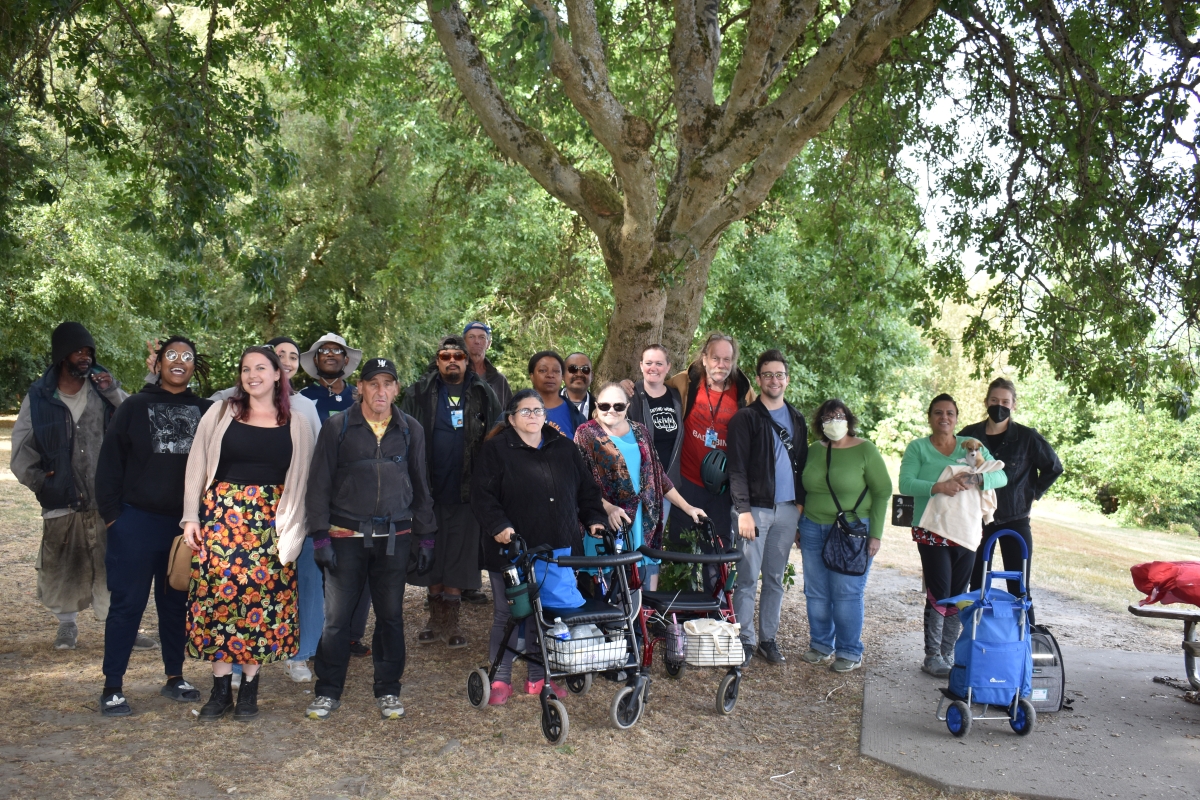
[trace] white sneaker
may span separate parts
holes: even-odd
[[[398,696],[392,695],[386,695],[376,699],[379,707],[382,718],[386,720],[393,719],[401,719],[404,715],[404,709]]]
[[[307,718],[322,721],[326,719],[335,711],[340,707],[340,700],[335,699],[323,696],[316,696],[307,708],[305,713]]]
[[[289,660],[284,663],[285,670],[289,677],[295,682],[311,682],[313,675],[306,662],[302,660]]]

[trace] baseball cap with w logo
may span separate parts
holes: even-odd
[[[398,380],[397,372],[393,362],[385,358],[371,358],[363,361],[360,376],[360,380],[365,381],[379,374],[386,374]]]

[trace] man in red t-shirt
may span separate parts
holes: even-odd
[[[701,463],[709,450],[726,448],[728,424],[736,411],[754,400],[756,396],[747,378],[737,367],[738,347],[733,337],[715,331],[707,336],[697,359],[687,370],[672,377],[667,384],[676,388],[682,398],[683,428],[684,439],[681,452],[681,480],[677,488],[688,502],[702,509],[713,523],[715,531],[726,545],[732,540],[731,498],[727,489],[716,495],[705,489],[701,475]],[[671,537],[677,541],[678,531],[692,523],[672,508]]]

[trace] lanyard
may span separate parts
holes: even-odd
[[[726,392],[721,391],[715,411],[711,403],[711,391],[705,384],[706,396],[706,402],[710,410],[711,426],[715,430],[717,423],[717,417],[720,411]]]

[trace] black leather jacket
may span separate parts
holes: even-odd
[[[751,507],[775,508],[775,433],[769,413],[760,398],[736,413],[729,424],[727,456],[728,460],[729,489],[735,510],[739,513],[750,513]],[[807,460],[808,446],[807,426],[803,414],[785,402],[791,416],[793,427],[793,447],[792,456],[796,504],[804,505],[806,494],[802,480],[802,473]]]

